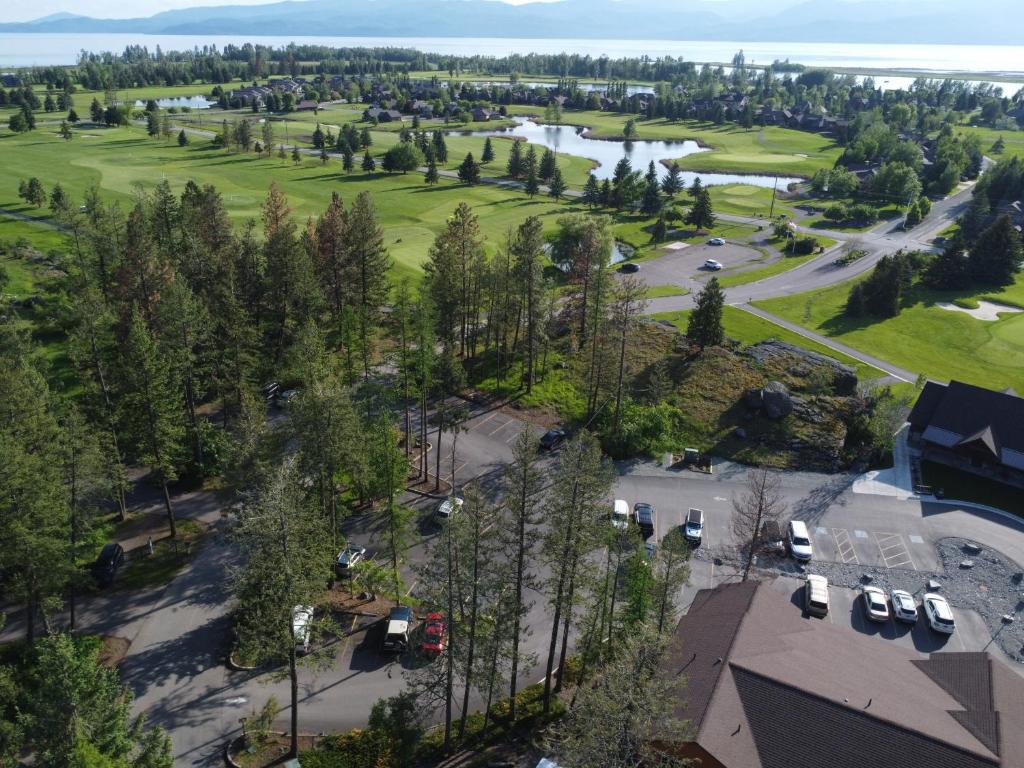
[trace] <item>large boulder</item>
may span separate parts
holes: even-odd
[[[793,411],[794,405],[793,400],[785,386],[781,382],[771,381],[762,388],[761,395],[762,407],[765,415],[769,418],[775,420],[781,419],[787,416]]]

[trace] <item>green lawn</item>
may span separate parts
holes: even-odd
[[[645,292],[645,297],[649,299],[669,297],[680,296],[684,296],[689,294],[689,290],[676,285],[657,285],[648,287]]]
[[[783,214],[791,217],[795,214],[792,209],[777,198],[772,210],[772,189],[743,184],[715,185],[708,188],[712,198],[714,211],[720,213],[765,218],[767,228],[770,211],[774,217]]]
[[[746,173],[809,177],[819,168],[832,168],[842,149],[831,140],[815,133],[776,127],[745,129],[734,124],[722,125],[692,120],[676,121],[636,118],[637,139],[694,140],[713,151],[693,154],[679,160],[681,169],[703,172]],[[622,138],[623,127],[631,115],[596,111],[566,111],[563,116],[563,123],[590,127],[594,136],[600,138]],[[538,107],[513,105],[509,107],[509,114],[537,114]]]
[[[364,189],[372,193],[386,236],[386,243],[395,262],[397,274],[418,275],[416,268],[425,260],[429,244],[459,202],[471,204],[492,249],[497,247],[510,227],[515,227],[530,215],[541,215],[548,231],[554,231],[556,218],[576,206],[541,196],[529,200],[524,194],[488,185],[466,186],[447,179],[432,188],[425,185],[421,174],[344,173],[336,160],[323,165],[316,158],[304,158],[300,164],[243,153],[232,154],[210,148],[210,143],[198,139],[185,148],[148,138],[142,128],[135,127],[76,131],[75,139],[66,143],[50,132],[39,130],[16,136],[0,129],[0,156],[5,172],[0,183],[0,207],[46,217],[49,209],[28,209],[17,196],[18,179],[37,175],[48,190],[56,180],[77,200],[90,186],[97,185],[106,199],[130,206],[135,184],[148,190],[165,177],[179,193],[187,181],[214,184],[223,196],[228,213],[237,222],[259,217],[261,203],[272,180],[277,182],[286,195],[299,222],[322,212],[335,190],[348,202]],[[385,147],[374,145],[373,153],[381,154]]]
[[[725,306],[723,310],[723,323],[726,336],[739,341],[742,346],[748,346],[761,341],[772,339],[786,342],[798,347],[819,353],[855,368],[859,379],[864,382],[882,377],[883,372],[795,333],[735,307]],[[685,333],[689,315],[689,310],[651,315],[655,319],[668,321]]]
[[[1024,388],[1024,314],[1005,315],[996,322],[978,320],[966,314],[937,308],[934,303],[982,297],[1024,306],[1024,280],[1019,279],[1015,285],[1001,291],[984,290],[956,293],[933,291],[918,287],[912,291],[911,300],[898,317],[882,320],[848,318],[843,312],[852,282],[847,282],[819,291],[757,302],[758,306],[791,321],[905,368],[939,380],[955,379],[994,389],[1013,387],[1019,390]]]
[[[1024,158],[1024,130],[1012,131],[999,131],[988,128],[971,126],[956,126],[954,130],[958,133],[978,136],[981,142],[981,151],[998,160],[1000,155],[990,153],[990,149],[998,137],[1002,137],[1005,145],[1003,156],[1016,156]]]

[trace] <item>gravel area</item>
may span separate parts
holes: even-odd
[[[947,538],[939,541],[936,546],[943,569],[934,572],[820,561],[813,561],[805,570],[790,558],[760,557],[756,567],[758,573],[768,576],[783,575],[798,576],[804,572],[822,574],[834,586],[856,589],[867,582],[887,591],[896,588],[905,589],[920,599],[928,589],[929,580],[936,580],[942,586],[937,591],[946,596],[953,607],[973,610],[981,616],[993,637],[1008,656],[1018,662],[1024,663],[1024,589],[1024,569],[996,550],[979,546],[967,539]],[[711,550],[702,548],[693,554],[695,558],[735,566],[741,565],[736,548],[722,548]],[[1013,617],[1013,621],[1006,621],[1003,617]]]

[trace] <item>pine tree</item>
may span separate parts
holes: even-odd
[[[713,212],[710,194],[707,189],[700,189],[697,194],[694,204],[687,214],[686,222],[695,227],[698,231],[705,230],[709,230],[715,225],[715,217]]]
[[[301,161],[301,155],[298,146],[293,146],[291,154],[291,158],[294,164],[299,164]]]
[[[355,275],[354,284],[354,301],[364,376],[368,378],[373,338],[379,325],[381,309],[388,301],[390,286],[388,275],[391,261],[384,244],[383,231],[380,226],[370,193],[364,191],[358,195],[349,212],[348,250],[350,262]]]
[[[365,127],[361,129],[359,136],[359,143],[361,148],[368,149],[373,143],[372,137],[369,128]]]
[[[708,347],[721,345],[724,339],[724,331],[722,323],[722,315],[725,297],[717,278],[712,277],[698,295],[696,299],[696,304],[690,315],[687,328],[687,338],[702,349]]]
[[[540,182],[537,173],[535,164],[528,166],[526,179],[524,183],[524,190],[528,196],[532,198],[534,196],[540,191]]]
[[[524,169],[521,145],[519,140],[513,139],[509,157],[507,164],[507,171],[509,176],[513,179],[518,179],[524,173]]]
[[[480,167],[474,160],[472,153],[467,153],[466,157],[459,167],[458,172],[458,178],[464,183],[471,185],[479,183],[480,177]]]
[[[601,193],[599,183],[593,174],[589,174],[583,190],[582,201],[592,209],[601,203]]]
[[[557,167],[555,154],[550,148],[546,148],[542,156],[539,164],[538,173],[541,179],[546,180],[550,179]]]
[[[439,181],[439,174],[436,162],[430,158],[424,178],[426,184],[431,185],[437,184]]]
[[[317,123],[315,129],[312,134],[312,144],[315,149],[322,149],[325,145],[324,133],[319,123]]]
[[[432,141],[437,162],[442,165],[447,164],[448,152],[443,131],[438,130],[433,132]]]
[[[674,162],[670,165],[667,175],[662,181],[662,190],[666,196],[671,199],[683,189],[683,183],[680,169],[678,163]]]
[[[560,170],[556,165],[549,182],[549,192],[550,196],[557,200],[561,199],[567,190],[567,186],[563,178]]]
[[[180,147],[184,147],[189,144],[189,140],[186,133],[184,129],[181,129],[178,135],[177,142]]]
[[[59,134],[64,140],[69,141],[73,138],[73,133],[69,124],[66,120],[62,121],[59,130]]]
[[[366,150],[363,154],[363,170],[368,173],[372,173],[377,170],[377,161],[373,159],[373,155],[370,154],[370,150]]]
[[[980,234],[970,251],[969,260],[972,274],[977,281],[987,284],[1001,286],[1012,285],[1016,275],[1020,270],[1022,255],[1021,236],[1014,228],[1009,216],[1004,214],[998,217],[995,222]]]
[[[662,210],[662,200],[660,186],[655,178],[652,182],[649,178],[646,184],[642,200],[641,209],[643,213],[649,216],[655,216]]]
[[[343,153],[342,162],[343,170],[347,173],[351,172],[354,167],[354,155],[351,149],[346,143]]]
[[[487,136],[484,146],[481,161],[484,164],[491,162],[495,159],[495,153],[492,144],[491,138]]]

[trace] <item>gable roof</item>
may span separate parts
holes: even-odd
[[[667,673],[686,676],[687,684],[676,714],[692,722],[691,739],[725,768],[857,768],[878,763],[879,755],[899,755],[900,768],[1024,768],[1024,679],[983,653],[938,653],[924,659],[913,649],[894,645],[824,621],[804,617],[793,604],[793,579],[728,585],[698,593],[671,642],[665,664]]]
[[[1017,464],[1016,459],[1011,460],[1006,451],[1024,455],[1024,400],[1012,391],[995,391],[953,380],[947,385],[929,381],[922,391],[909,417],[912,427],[923,430],[925,439],[950,448],[974,443],[982,445],[998,459],[1009,464]]]

